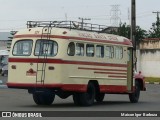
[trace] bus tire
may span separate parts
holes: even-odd
[[[94,103],[95,95],[95,87],[93,83],[91,82],[90,81],[87,87],[87,92],[83,93],[81,93],[79,94],[80,104],[83,106],[90,106]]]
[[[129,98],[131,103],[137,103],[139,99],[140,93],[140,85],[138,81],[136,79],[135,84],[135,91],[134,92],[129,94]]]
[[[73,100],[75,105],[81,105],[80,98],[79,94],[81,93],[74,93],[73,96]]]
[[[51,105],[53,103],[55,96],[55,94],[51,92],[46,92],[42,93],[33,93],[33,98],[34,102],[38,105]]]
[[[98,93],[95,98],[96,101],[98,102],[102,102],[104,98],[105,94],[106,93]]]

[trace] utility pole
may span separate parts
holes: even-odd
[[[160,22],[159,24],[160,18],[159,16],[160,12],[158,10],[157,12],[153,12],[151,13],[157,14],[157,26],[159,29]]]
[[[132,69],[138,70],[137,69],[137,62],[136,47],[136,38],[135,40],[136,32],[136,0],[131,0],[131,38],[133,45],[133,60],[132,58],[133,62]]]
[[[160,12],[158,11],[154,12],[156,11],[152,12],[152,13],[157,14],[157,18],[159,18],[159,16]]]
[[[83,18],[79,17],[79,18],[82,22],[81,23],[81,29],[83,29],[84,20],[92,20],[89,18]]]
[[[133,45],[134,50],[136,50],[136,42],[135,38],[136,34],[136,0],[132,0],[131,3],[131,17],[132,15],[131,20],[131,37]]]

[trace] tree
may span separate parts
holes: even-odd
[[[139,44],[143,39],[148,37],[148,35],[147,31],[143,29],[139,26],[136,26],[136,36],[135,37],[137,45],[139,45]]]
[[[118,34],[117,32],[118,35],[126,37],[130,39],[130,35],[131,29],[130,31],[130,26],[125,23],[122,24],[121,22],[120,25],[118,29]]]
[[[121,23],[119,27],[117,29],[119,30],[113,30],[109,33],[112,34],[114,34],[126,37],[129,39],[132,37],[130,36],[131,30],[131,26],[126,24],[127,23]],[[136,26],[136,37],[135,35],[136,39],[135,37],[137,45],[139,45],[140,41],[148,36],[147,31],[143,29],[139,26]]]
[[[149,30],[149,36],[147,37],[152,38],[160,38],[160,19],[158,13],[157,15],[157,21],[154,23],[152,23],[152,28],[149,28],[152,30]]]

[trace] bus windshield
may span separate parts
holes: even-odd
[[[45,56],[43,55],[52,56],[56,56],[58,51],[58,46],[57,42],[50,40],[44,40],[40,39],[42,40],[37,40],[35,50],[35,54],[34,52],[35,56]]]
[[[33,41],[28,39],[23,39],[25,40],[20,40],[16,42],[13,48],[12,54],[15,56],[30,56],[32,51],[32,47]]]

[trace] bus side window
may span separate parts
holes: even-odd
[[[104,56],[104,46],[100,45],[97,45],[96,48],[96,57],[103,58]]]
[[[68,48],[67,52],[69,56],[74,56],[75,54],[75,46],[74,42],[70,42],[68,46]]]
[[[123,48],[119,46],[115,46],[115,58],[118,59],[122,59],[123,57]]]
[[[37,40],[35,50],[35,56],[45,56],[43,55],[52,56],[56,56],[58,52],[58,46],[57,42],[49,40],[42,39],[38,39],[40,40]]]
[[[86,56],[90,57],[94,57],[94,45],[92,44],[87,44],[86,47]]]
[[[76,46],[76,55],[79,56],[84,56],[84,44],[82,43],[77,43]]]
[[[114,50],[113,46],[106,46],[106,57],[109,58],[113,58],[114,56]]]

